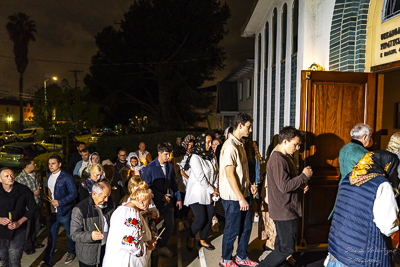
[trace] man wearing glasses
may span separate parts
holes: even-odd
[[[118,173],[123,167],[127,167],[127,159],[126,161],[127,155],[127,150],[124,148],[120,148],[118,152],[117,157],[118,157],[116,162],[115,163],[115,168],[114,166],[115,172],[116,173]]]

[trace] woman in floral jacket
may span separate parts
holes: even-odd
[[[152,241],[151,232],[145,220],[140,212],[148,209],[149,204],[153,195],[147,184],[143,181],[136,187],[135,187],[130,196],[130,201],[118,207],[111,217],[109,235],[107,240],[105,256],[103,262],[103,267],[114,266],[128,267],[129,266],[148,266],[148,261],[146,258],[147,251],[155,249],[156,241]]]

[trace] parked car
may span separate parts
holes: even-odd
[[[18,137],[16,133],[13,131],[0,131],[0,145],[2,145],[4,144],[18,141]]]
[[[70,153],[74,151],[78,145],[78,141],[74,136],[56,135],[51,135],[41,142],[41,145],[45,147],[48,151],[60,153],[66,155],[67,151],[67,145],[68,143],[69,153]]]
[[[98,132],[93,134],[92,133],[91,137],[88,138],[88,146],[96,146],[97,144],[98,139],[103,136],[103,133],[100,133]]]
[[[27,128],[23,130],[23,131],[18,134],[18,140],[21,141],[30,141],[34,142],[37,141],[37,134],[40,133],[44,132],[44,129],[42,128],[36,127],[34,128]]]
[[[44,147],[38,144],[33,143],[21,142],[17,142],[19,143],[7,144],[2,146],[0,150],[0,165],[8,167],[17,167],[17,168],[21,167],[21,160],[26,157],[32,158],[32,159],[41,154],[49,152]]]

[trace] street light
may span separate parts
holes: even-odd
[[[9,123],[9,130],[11,130],[11,126],[12,118],[10,115],[7,119]]]
[[[47,81],[51,79],[55,81],[58,79],[56,76],[52,76],[54,77],[49,78],[44,81],[44,90],[45,102],[45,106],[47,106],[47,89],[46,91],[47,85]]]

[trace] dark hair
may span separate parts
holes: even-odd
[[[237,129],[240,123],[241,124],[244,126],[247,122],[253,123],[253,120],[250,115],[243,113],[239,113],[234,117],[233,124],[233,129]]]
[[[84,153],[89,152],[89,149],[88,148],[85,148],[80,151]]]
[[[21,162],[22,168],[26,168],[26,166],[27,166],[33,161],[34,161],[32,158],[28,157],[24,158],[21,160]]]
[[[172,152],[172,148],[171,145],[166,142],[162,143],[159,143],[157,146],[157,151],[161,153],[168,152],[170,152],[168,153]]]
[[[221,131],[219,130],[215,131],[215,134],[213,135],[217,134],[222,135]]]
[[[80,145],[85,145],[86,147],[86,143],[81,141],[79,141],[78,143],[78,147]]]
[[[117,150],[117,154],[119,154],[120,151],[122,151],[126,153],[127,153],[127,149],[122,147]]]
[[[278,139],[278,143],[280,144],[285,140],[291,141],[293,138],[297,137],[301,138],[302,136],[300,131],[294,127],[292,126],[288,126],[281,128],[281,130],[279,132]]]
[[[54,154],[48,158],[50,159],[48,160],[52,159],[56,159],[58,163],[61,163],[62,161],[61,157],[59,155],[55,154]]]

